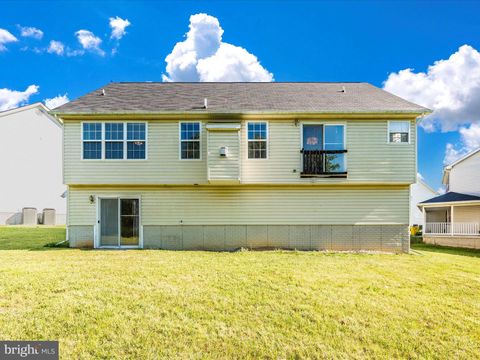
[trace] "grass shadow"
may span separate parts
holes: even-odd
[[[425,251],[439,253],[472,257],[476,257],[480,258],[480,250],[476,249],[463,248],[453,247],[447,247],[438,245],[434,245],[422,243],[418,243],[416,244],[412,244],[412,249],[421,251]]]

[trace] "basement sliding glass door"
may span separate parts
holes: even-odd
[[[100,239],[99,243],[100,247],[138,247],[140,238],[139,233],[140,216],[139,215],[139,199],[127,198],[100,198]]]

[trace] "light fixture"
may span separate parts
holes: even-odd
[[[92,195],[90,195],[89,198],[90,204],[93,204],[95,201],[95,197]]]

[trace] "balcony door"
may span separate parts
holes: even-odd
[[[345,156],[346,151],[345,146],[345,138],[344,125],[310,124],[303,124],[303,144],[302,148],[303,160],[303,175],[346,175]]]
[[[303,149],[308,151],[315,150],[323,150],[323,125],[303,125]]]
[[[112,248],[135,248],[140,246],[140,218],[139,205],[140,203],[138,198],[100,198],[99,215],[99,247]]]

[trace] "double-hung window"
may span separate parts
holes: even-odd
[[[127,123],[127,159],[146,159],[146,127],[145,123]]]
[[[410,121],[388,121],[388,143],[409,143],[410,139]]]
[[[82,123],[83,159],[104,159],[108,160],[137,159],[146,159],[146,123],[100,122]]]
[[[302,150],[303,158],[303,175],[337,175],[339,174],[346,175],[345,154],[347,151],[345,148],[345,132],[344,125],[340,125],[334,124],[330,125],[326,124],[303,124],[303,146]]]
[[[105,159],[124,159],[124,123],[105,123]]]
[[[82,131],[83,153],[83,159],[102,159],[102,123],[83,123]]]
[[[247,127],[248,156],[248,159],[266,159],[267,157],[268,126],[266,122],[248,122]]]
[[[200,122],[180,122],[180,158],[192,160],[201,158],[200,138],[201,128]]]

